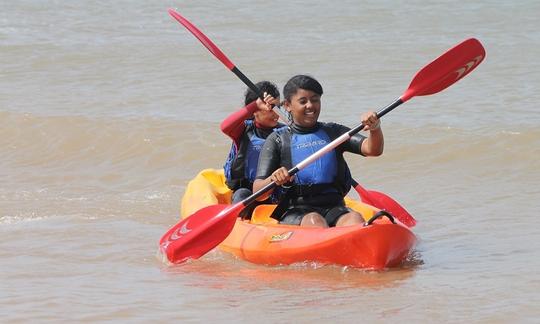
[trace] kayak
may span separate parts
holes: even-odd
[[[330,264],[370,269],[381,269],[400,266],[411,252],[416,242],[416,237],[410,229],[390,215],[387,216],[378,209],[362,202],[345,197],[346,205],[362,215],[367,223],[358,225],[326,228],[314,228],[280,224],[269,216],[276,205],[261,205],[256,207],[249,220],[237,218],[232,231],[218,247],[221,250],[232,254],[243,260],[257,264],[272,265],[285,265],[308,262],[326,265]],[[181,217],[186,218],[202,208],[217,204],[231,204],[232,191],[226,186],[223,170],[205,169],[189,182],[181,202]]]

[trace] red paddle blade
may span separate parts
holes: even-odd
[[[167,258],[172,263],[181,263],[189,259],[197,259],[211,250],[224,240],[231,233],[239,213],[245,207],[240,203],[233,205],[227,205],[221,204],[208,206],[199,210],[190,216],[182,220],[166,232],[160,240],[160,250]]]
[[[404,224],[408,227],[414,227],[416,224],[416,220],[398,203],[393,199],[387,195],[383,193],[371,190],[369,190],[370,199],[374,203],[376,208],[384,209],[394,216]]]
[[[475,69],[482,61],[485,57],[485,50],[480,42],[476,39],[470,38],[453,47],[429,64],[423,68],[416,74],[405,93],[399,98],[404,102],[415,96],[421,96],[433,94],[441,91],[458,81]]]
[[[385,194],[376,191],[370,190],[366,190],[358,184],[354,187],[360,196],[362,202],[369,204],[377,208],[386,210],[396,218],[402,223],[408,227],[413,227],[416,225],[416,221],[413,216],[408,213],[402,206],[393,199]]]
[[[180,23],[192,33],[212,54],[217,58],[231,71],[235,66],[216,45],[209,39],[196,27],[190,22],[173,9],[168,9],[168,13],[176,20]]]

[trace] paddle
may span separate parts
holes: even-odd
[[[242,201],[232,205],[217,204],[203,208],[179,222],[166,232],[160,240],[160,249],[170,262],[179,263],[202,256],[219,244],[229,235],[235,225],[238,213],[268,191],[276,187],[276,183],[272,182]],[[397,107],[415,96],[422,96],[436,93],[441,91],[458,81],[473,70],[483,59],[486,51],[478,40],[471,38],[455,46],[423,68],[415,75],[408,88],[403,95],[377,113],[379,119]],[[311,163],[338,146],[363,129],[365,125],[359,125],[346,133],[340,136],[304,160],[288,171],[291,176],[295,174]]]
[[[192,33],[213,55],[219,60],[231,71],[236,75],[253,91],[261,98],[264,99],[263,94],[259,88],[241,72],[217,46],[204,34],[196,27],[190,22],[173,9],[168,9],[168,13]]]
[[[173,9],[169,9],[168,11],[170,15],[190,31],[208,50],[230,70],[236,75],[253,91],[258,94],[259,97],[262,97],[262,92],[247,76],[243,74],[227,56],[204,34],[201,31]],[[363,202],[369,203],[372,202],[374,206],[381,209],[385,209],[397,218],[403,223],[411,227],[415,225],[416,223],[415,219],[401,206],[391,198],[382,193],[365,190],[355,181],[354,187],[360,196]],[[378,202],[392,202],[387,206],[383,206]],[[286,120],[278,111],[278,114],[282,120],[286,122]]]
[[[385,210],[401,222],[408,227],[413,227],[416,225],[416,221],[413,216],[408,213],[400,204],[386,194],[376,191],[372,190],[368,190],[364,188],[357,182],[353,178],[352,184],[354,188],[357,192],[363,202],[376,207],[380,209]]]

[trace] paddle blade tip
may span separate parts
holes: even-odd
[[[160,250],[170,263],[177,264],[182,263],[190,259],[198,259],[218,245],[229,235],[233,228],[239,213],[244,207],[242,204],[230,205],[219,204],[206,207],[199,210],[190,216],[180,221],[165,233],[159,241]]]
[[[168,8],[167,11],[170,16],[176,19],[176,18],[181,15],[175,10],[177,9],[172,8]]]

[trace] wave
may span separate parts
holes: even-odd
[[[229,145],[226,138],[218,133],[218,125],[142,118],[138,119],[96,119],[78,116],[45,116],[0,112],[0,175],[5,182],[0,194],[11,210],[17,211],[16,204],[25,204],[29,201],[47,201],[51,204],[85,205],[100,204],[118,205],[120,201],[153,201],[167,198],[180,192],[179,186],[183,186],[201,167],[220,167]],[[89,198],[95,202],[76,201]],[[105,196],[113,194],[110,199]]]
[[[231,142],[220,132],[217,123],[188,122],[144,117],[136,118],[92,118],[81,116],[44,116],[6,112],[0,112],[0,143],[1,165],[5,176],[19,176],[27,172],[34,172],[42,176],[49,174],[83,174],[92,175],[111,182],[120,177],[140,176],[163,172],[167,175],[195,174],[197,170],[206,167],[221,167]],[[537,170],[540,166],[537,158],[540,154],[540,131],[536,129],[522,129],[518,132],[479,130],[466,130],[437,126],[424,127],[417,129],[393,126],[385,128],[385,155],[375,159],[358,159],[354,157],[347,157],[353,167],[359,164],[370,166],[381,165],[385,170],[396,171],[407,168],[423,172],[432,172],[438,169],[459,167],[497,171],[502,169],[528,171]]]

